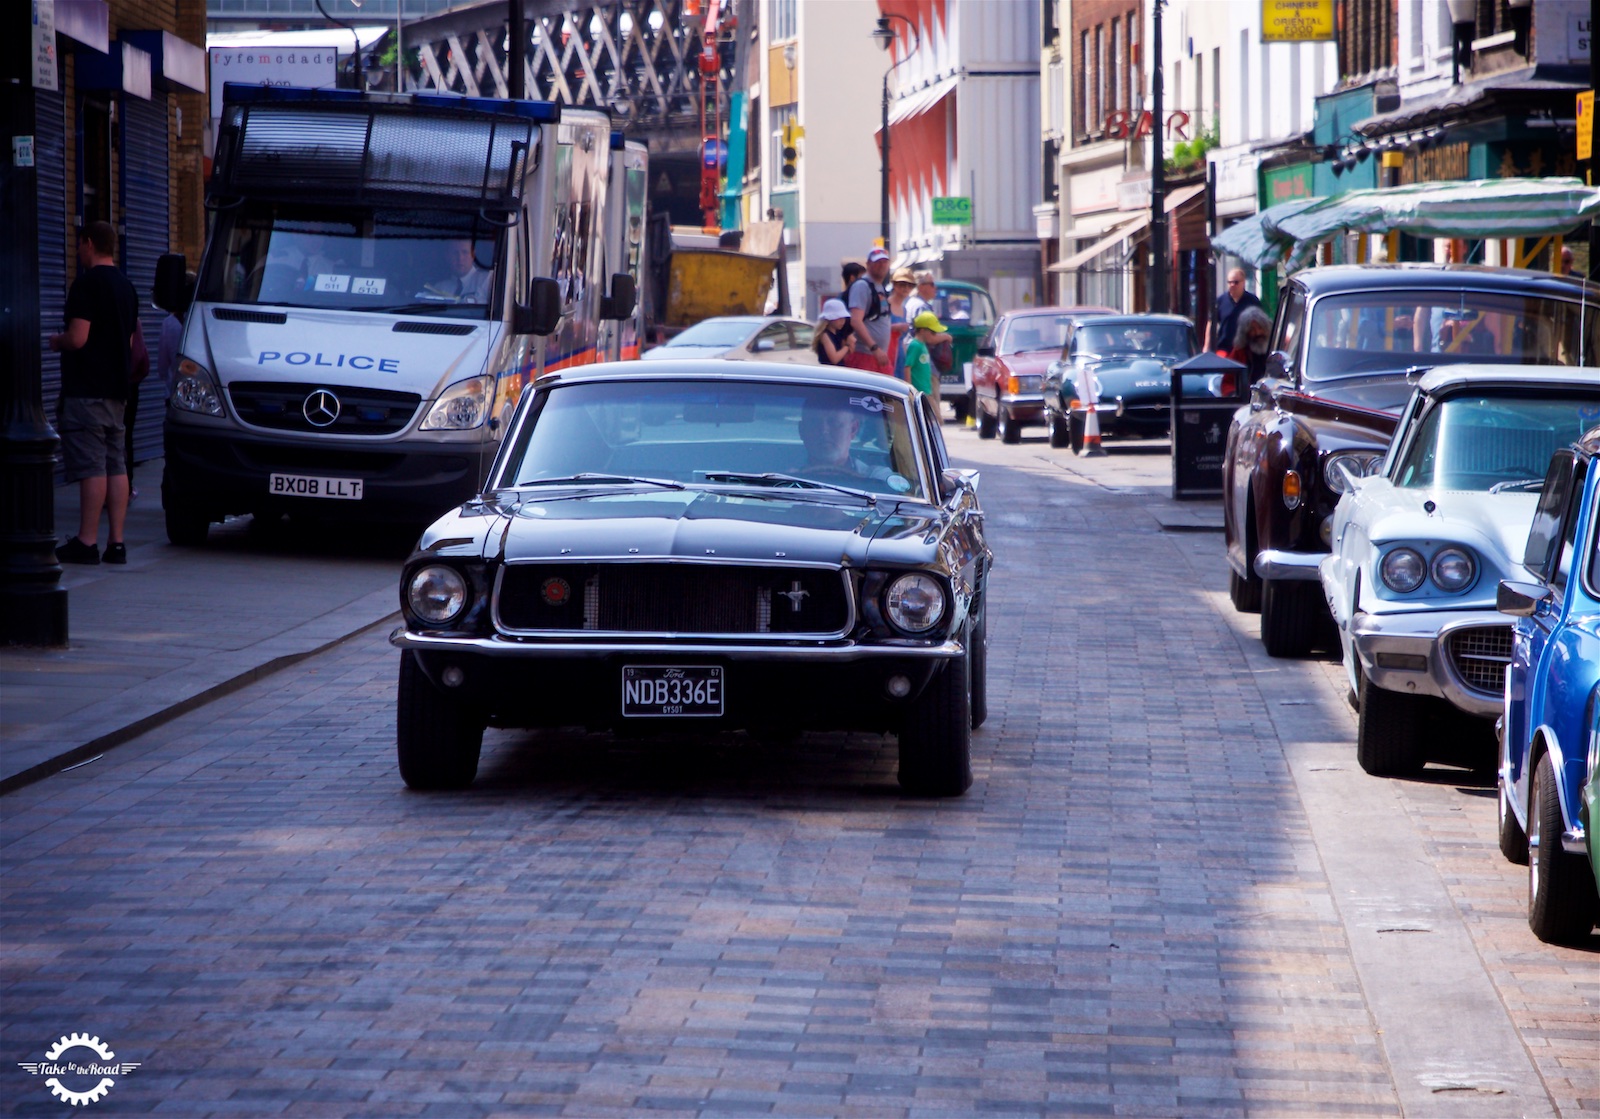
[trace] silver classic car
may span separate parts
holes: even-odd
[[[1456,365],[1424,375],[1404,411],[1386,456],[1354,451],[1328,460],[1326,481],[1341,496],[1332,516],[1331,553],[1320,564],[1321,584],[1335,623],[1345,671],[1359,706],[1357,760],[1369,774],[1412,774],[1430,760],[1428,728],[1442,702],[1488,721],[1500,713],[1513,639],[1509,620],[1495,610],[1497,581],[1515,576],[1550,455],[1578,438],[1600,418],[1600,370]]]
[[[918,795],[957,796],[970,785],[970,731],[986,718],[986,548],[974,474],[951,469],[932,401],[901,381],[837,367],[699,362],[599,364],[540,378],[523,397],[483,494],[430,526],[402,572],[397,732],[400,775],[414,789],[461,787],[474,780],[485,726],[586,726],[650,731],[856,729],[897,733],[901,788]]]

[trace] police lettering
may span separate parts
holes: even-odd
[[[386,373],[399,373],[399,360],[395,358],[381,358],[364,355],[327,354],[296,351],[285,353],[274,351],[263,351],[258,354],[257,366],[272,362],[281,362],[295,366],[312,365],[328,367],[347,367],[358,370],[376,370]]]

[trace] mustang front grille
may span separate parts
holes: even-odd
[[[658,562],[578,564],[509,564],[503,569],[495,594],[495,621],[499,629],[513,633],[838,636],[851,624],[850,600],[842,572],[828,569]]]
[[[1499,695],[1503,693],[1506,666],[1511,662],[1513,635],[1511,625],[1487,625],[1463,628],[1453,631],[1447,636],[1446,648],[1452,668],[1469,687],[1486,694]]]

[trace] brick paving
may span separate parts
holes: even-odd
[[[956,436],[957,453],[983,460],[985,502],[1000,563],[992,588],[991,721],[974,739],[975,787],[957,802],[902,800],[895,787],[893,742],[873,736],[811,735],[792,743],[490,732],[478,784],[463,794],[407,794],[393,766],[394,651],[372,634],[190,714],[89,764],[4,797],[3,1020],[6,1114],[59,1115],[63,1106],[11,1062],[35,1060],[62,1033],[94,1032],[139,1067],[99,1107],[104,1114],[323,1115],[1294,1116],[1398,1114],[1399,1098],[1268,706],[1237,655],[1238,623],[1218,601],[1220,540],[1161,532],[1150,492],[1064,473],[1037,441],[1008,449]],[[1521,921],[1519,870],[1496,860],[1492,800],[1438,781],[1409,786],[1404,797],[1561,1112],[1597,1109],[1595,954],[1539,946]],[[1330,665],[1288,667],[1335,696]]]

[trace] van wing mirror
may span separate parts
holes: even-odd
[[[610,294],[601,300],[600,318],[610,320],[624,320],[632,315],[637,301],[637,286],[633,277],[627,273],[617,273],[612,276]]]
[[[562,305],[560,287],[555,279],[548,277],[534,277],[529,284],[527,303],[513,305],[512,326],[513,333],[546,336],[554,332],[560,324]]]
[[[158,257],[151,299],[159,308],[172,312],[181,305],[187,270],[185,255],[178,253],[167,253]]]

